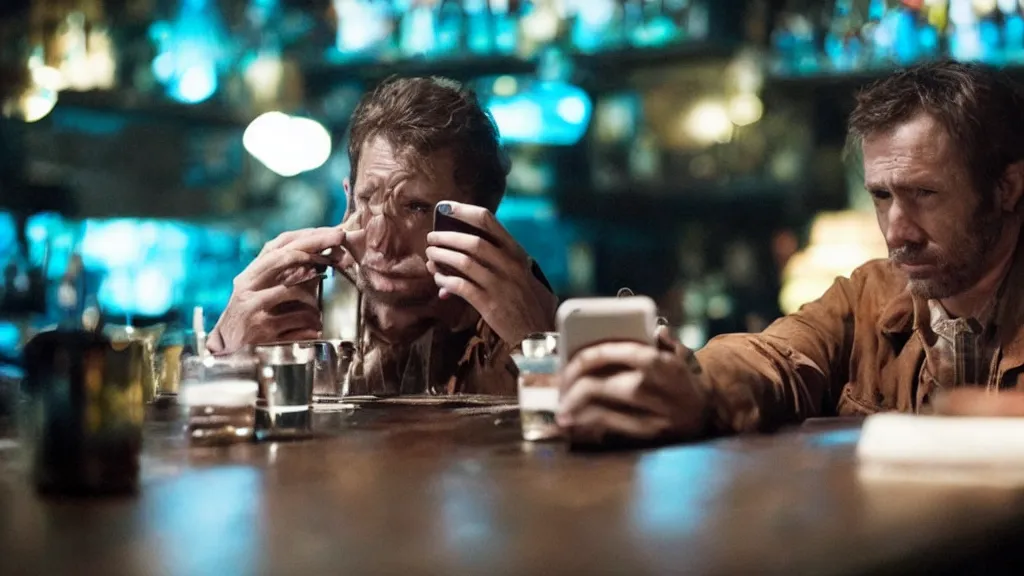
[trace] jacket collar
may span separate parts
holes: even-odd
[[[922,327],[922,322],[928,322],[929,312],[927,306],[927,301],[915,298],[910,291],[908,285],[882,309],[877,322],[877,328],[884,334],[888,336],[905,335],[910,333],[917,329]],[[903,275],[900,271],[893,269],[894,273]]]

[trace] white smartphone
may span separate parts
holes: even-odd
[[[630,341],[654,345],[657,325],[657,309],[653,300],[645,296],[632,296],[630,297],[580,298],[567,300],[560,305],[557,312],[557,324],[559,335],[559,353],[561,365],[565,366],[580,349],[597,343],[611,341]]]

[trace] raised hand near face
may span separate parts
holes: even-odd
[[[320,335],[322,321],[316,296],[318,271],[328,267],[343,269],[352,264],[352,258],[347,248],[362,232],[345,232],[337,226],[286,232],[266,244],[260,253],[246,269],[233,280],[233,291],[227,307],[209,337],[207,347],[214,354],[231,353],[245,345],[284,340],[314,339]]]
[[[533,274],[533,261],[489,210],[478,206],[449,201],[439,204],[439,210],[446,211],[448,215],[473,226],[489,235],[493,242],[476,235],[459,232],[431,232],[427,238],[428,246],[426,250],[428,270],[433,274],[442,298],[458,296],[474,307],[490,327],[507,343],[517,344],[530,333],[553,330],[558,298]]]

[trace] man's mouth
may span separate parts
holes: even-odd
[[[402,307],[421,306],[433,301],[437,295],[438,289],[431,276],[425,272],[421,274],[411,274],[404,270],[398,271],[393,268],[380,269],[363,265],[360,270],[359,289],[370,299],[385,304]]]
[[[926,275],[934,272],[937,268],[936,263],[922,260],[899,260],[895,263],[906,273],[912,277]]]

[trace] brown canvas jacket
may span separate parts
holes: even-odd
[[[439,327],[432,330],[423,336],[419,345],[410,350],[404,367],[398,370],[378,355],[387,352],[388,346],[377,343],[370,330],[364,327],[361,342],[349,371],[349,395],[430,395],[437,396],[462,395],[516,396],[518,371],[511,357],[513,347],[504,341],[477,315],[477,320],[469,329],[454,333]],[[389,367],[381,370],[381,364]]]
[[[821,298],[802,307],[798,312],[779,319],[760,334],[736,334],[717,337],[696,353],[712,396],[711,432],[724,433],[766,431],[811,417],[867,415],[884,411],[918,412],[916,393],[926,350],[922,328],[930,322],[927,301],[914,297],[907,288],[907,277],[885,260],[872,260],[854,271],[850,278],[839,278]],[[996,308],[995,329],[998,345],[989,389],[1024,387],[1024,300],[1019,297],[1024,286],[1024,252],[1019,245],[1007,278],[1005,296]]]

